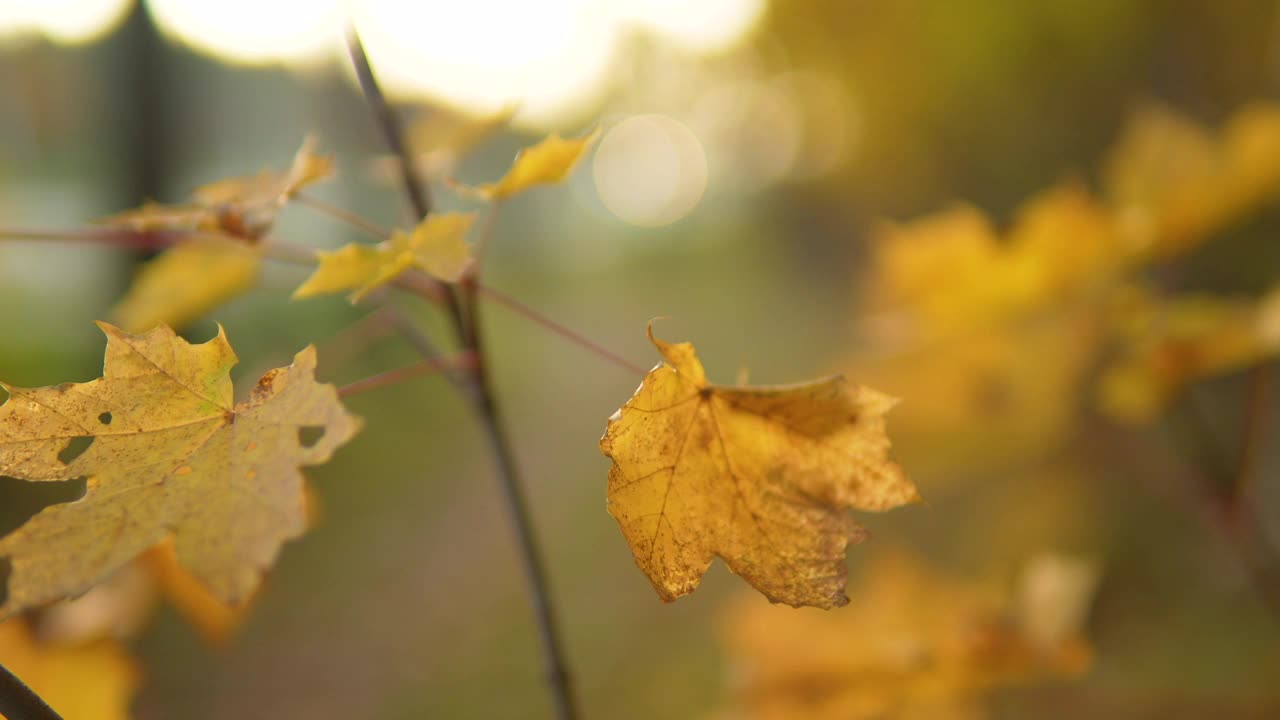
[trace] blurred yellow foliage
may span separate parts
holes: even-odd
[[[377,245],[349,244],[335,251],[318,251],[319,265],[313,273],[292,295],[296,299],[351,290],[350,301],[356,303],[369,293],[394,281],[406,270],[416,267],[445,282],[457,282],[472,263],[472,255],[465,239],[476,217],[474,213],[432,213],[419,223],[410,234],[394,229],[390,238]]]
[[[1138,110],[1106,162],[1103,174],[1106,194],[1114,208],[1129,251],[1163,257],[1192,248],[1210,238],[1215,233],[1280,193],[1280,105],[1259,102],[1243,107],[1231,116],[1218,135],[1163,105],[1149,104]]]
[[[16,617],[0,623],[0,655],[6,667],[25,682],[66,720],[125,720],[130,717],[129,706],[139,680],[139,674],[131,658],[116,641],[103,639],[76,645],[49,644],[36,639],[24,618]]]
[[[540,185],[557,183],[567,177],[581,157],[600,135],[600,129],[596,128],[586,135],[578,138],[563,139],[553,134],[535,145],[524,148],[517,155],[511,167],[505,175],[496,182],[472,187],[454,183],[454,187],[467,194],[473,195],[492,201],[499,201]]]
[[[1068,183],[1032,198],[1018,214],[1010,230],[1000,235],[980,210],[964,205],[905,224],[884,225],[874,239],[876,284],[869,299],[872,307],[882,309],[889,317],[906,315],[911,337],[935,338],[1007,321],[1063,299],[1093,283],[1118,264],[1117,239],[1107,212],[1078,184]]]
[[[722,717],[765,720],[817,720],[985,718],[984,697],[996,688],[1082,674],[1090,664],[1091,652],[1080,631],[1096,580],[1096,571],[1084,561],[1050,555],[1036,558],[1024,571],[1015,590],[1003,589],[1002,583],[962,581],[936,572],[901,550],[877,555],[866,569],[849,606],[838,612],[823,613],[770,606],[749,595],[738,599],[728,611],[722,632],[731,662],[733,694]]]
[[[258,278],[262,257],[261,248],[232,237],[214,234],[198,234],[182,240],[141,267],[125,295],[110,312],[111,320],[129,332],[143,332],[161,323],[179,330],[228,300],[253,287]]]
[[[1200,295],[1163,299],[1133,287],[1118,297],[1113,317],[1118,347],[1116,357],[1103,369],[1098,390],[1101,408],[1115,419],[1135,423],[1153,420],[1185,384],[1201,378],[1246,367],[1280,351],[1280,285],[1258,301]]]
[[[105,224],[126,227],[139,231],[160,230],[185,230],[221,233],[244,239],[257,239],[263,236],[273,224],[280,209],[304,187],[332,176],[334,172],[332,158],[314,154],[315,138],[309,135],[297,152],[290,169],[283,173],[264,169],[255,175],[221,180],[201,186],[193,192],[191,204],[181,205],[146,204],[141,208],[116,214],[102,220]]]

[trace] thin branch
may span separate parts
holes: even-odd
[[[369,220],[358,214],[324,202],[308,194],[299,192],[294,194],[294,199],[300,204],[337,220],[377,240],[386,240],[390,235],[391,231]]]
[[[1227,461],[1228,455],[1214,438],[1212,423],[1202,415],[1190,394],[1182,405],[1190,425],[1180,424],[1176,416],[1170,420],[1179,438],[1171,444],[1199,482],[1188,502],[1190,509],[1200,516],[1226,540],[1244,569],[1259,599],[1276,620],[1280,622],[1280,557],[1269,551],[1257,525],[1256,515],[1249,503],[1253,478],[1258,472],[1261,452],[1267,440],[1272,417],[1270,366],[1264,365],[1252,369],[1249,395],[1244,411],[1242,448],[1238,462],[1233,465]]]
[[[471,302],[464,308],[467,296],[449,286],[445,301],[460,344],[473,353],[474,371],[467,376],[469,392],[491,448],[508,512],[519,541],[518,545],[543,652],[548,684],[553,698],[557,718],[571,720],[578,717],[557,622],[520,478],[513,450],[505,433],[490,381],[481,337],[477,303]],[[419,181],[414,164],[407,150],[398,121],[380,90],[354,26],[349,26],[347,35],[349,52],[364,95],[379,121],[389,147],[399,158],[402,184],[419,219],[431,209],[425,185]]]
[[[496,226],[496,221],[503,204],[503,199],[499,198],[492,201],[483,223],[481,230],[472,249],[474,260],[472,275],[477,277],[486,257],[488,249],[491,245],[493,236]]]
[[[424,360],[414,364],[384,372],[343,386],[338,389],[338,396],[345,397],[397,384],[410,379],[435,374],[450,368],[466,368],[472,366],[473,355],[468,351],[457,355],[440,357]]]
[[[380,127],[388,147],[397,158],[400,171],[400,179],[417,222],[426,217],[431,210],[431,202],[428,187],[420,178],[407,146],[399,119],[388,102],[373,72],[366,52],[354,24],[349,24],[346,35],[348,52],[362,92]],[[451,287],[446,287],[444,291],[446,307],[456,333],[464,346],[469,345],[468,328],[464,309],[456,291]]]
[[[119,228],[85,229],[64,231],[11,228],[0,228],[0,240],[70,242],[83,242],[104,244],[117,247],[142,250],[158,250],[167,248],[183,236],[192,234],[173,231],[141,231]]]
[[[516,299],[489,286],[477,284],[476,288],[478,293],[504,306],[540,326],[601,357],[622,368],[642,376],[649,372],[649,368],[644,368],[601,346],[584,336],[540,313]]]
[[[62,720],[61,716],[54,710],[36,693],[2,664],[0,664],[0,715],[11,720]]]
[[[1257,366],[1250,372],[1248,396],[1245,413],[1243,442],[1235,480],[1233,497],[1235,506],[1238,510],[1252,498],[1256,477],[1260,473],[1263,456],[1273,423],[1273,389],[1275,377],[1275,364],[1269,362]]]
[[[514,452],[505,431],[499,408],[494,397],[480,335],[478,305],[472,305],[469,317],[472,324],[470,336],[475,365],[472,376],[475,380],[477,410],[482,418],[486,436],[497,464],[507,511],[519,539],[520,556],[529,589],[544,657],[545,680],[551,690],[556,716],[561,720],[572,720],[579,717],[559,625],[527,501],[525,497]]]

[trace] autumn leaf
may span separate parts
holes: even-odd
[[[23,618],[11,618],[0,623],[0,656],[6,667],[24,681],[66,720],[125,720],[130,717],[129,705],[139,682],[139,672],[132,660],[117,641],[106,639],[75,645],[54,644],[38,641]]]
[[[232,237],[207,234],[185,238],[141,267],[126,294],[111,312],[112,320],[128,332],[141,332],[159,324],[182,328],[228,300],[251,288],[257,282],[262,256],[260,248]]]
[[[1188,250],[1280,193],[1280,104],[1257,103],[1240,108],[1216,134],[1161,104],[1150,104],[1137,111],[1107,160],[1103,175],[1105,187],[1130,250],[1161,257]]]
[[[458,282],[473,261],[465,237],[476,217],[474,213],[434,213],[429,215],[409,234],[395,229],[389,239],[377,245],[349,244],[335,251],[318,251],[319,265],[310,277],[293,293],[295,299],[351,290],[351,302],[357,302],[370,292],[393,281],[405,270],[416,267],[445,282]]]
[[[599,136],[599,128],[582,137],[574,139],[565,139],[552,135],[536,145],[525,148],[518,153],[512,167],[498,182],[472,187],[455,183],[454,186],[464,192],[492,201],[502,200],[536,186],[560,182],[568,175],[582,155]]]
[[[1256,300],[1199,295],[1162,299],[1135,288],[1127,288],[1117,300],[1114,315],[1117,351],[1101,372],[1098,389],[1100,408],[1115,420],[1135,425],[1155,419],[1186,385],[1194,381],[1240,369],[1280,353],[1280,286]]]
[[[104,224],[127,227],[136,230],[185,230],[223,233],[237,238],[255,240],[263,236],[273,224],[280,209],[302,188],[331,176],[334,172],[332,158],[314,154],[315,137],[307,137],[297,153],[289,170],[283,173],[264,170],[252,176],[222,180],[199,187],[193,193],[192,203],[183,205],[165,205],[153,203],[103,219]]]
[[[0,474],[31,481],[56,481],[87,477],[85,495],[77,501],[47,507],[0,541],[0,557],[11,567],[0,615],[83,592],[147,549],[171,536],[179,562],[226,603],[239,604],[253,591],[285,541],[299,536],[306,527],[306,510],[300,465],[322,464],[359,429],[360,421],[346,412],[332,387],[314,381],[315,351],[310,346],[296,355],[293,365],[266,373],[246,401],[234,406],[229,371],[237,359],[223,333],[203,344],[193,346],[162,325],[143,335],[131,335],[105,323],[100,325],[108,339],[102,379],[29,390],[0,384],[9,395],[0,409]],[[317,441],[303,444],[302,431],[322,433]]]
[[[727,717],[757,720],[884,720],[914,718],[986,718],[986,696],[996,688],[1030,684],[1051,677],[1076,677],[1088,667],[1092,653],[1080,633],[1096,580],[1096,570],[1086,561],[1052,554],[1039,556],[1024,569],[1014,593],[1002,589],[1003,583],[951,577],[930,567],[906,552],[895,551],[878,555],[860,577],[858,594],[848,608],[838,613],[792,611],[765,605],[743,596],[730,606],[722,632],[734,673]]]
[[[1107,279],[1122,265],[1123,255],[1118,252],[1116,232],[1110,214],[1076,183],[1067,183],[1037,195],[1020,208],[1009,231],[999,234],[983,212],[966,204],[905,223],[885,223],[879,227],[874,238],[875,259],[868,300],[882,321],[898,322],[911,337],[937,338],[1000,324],[1041,310],[1053,304],[1084,294]]]
[[[611,417],[600,444],[603,453],[613,460],[608,487],[608,509],[620,526],[637,562],[665,602],[692,592],[716,555],[773,602],[829,608],[845,604],[845,548],[865,538],[865,530],[848,515],[847,508],[881,512],[920,499],[916,490],[897,465],[889,461],[883,416],[897,401],[868,388],[850,384],[840,376],[789,386],[744,388],[710,385],[691,343],[669,344],[653,337],[651,326],[648,335],[666,362],[648,373],[634,396]]]

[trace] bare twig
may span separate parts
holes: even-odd
[[[472,353],[474,369],[468,376],[471,397],[493,454],[509,515],[519,540],[520,555],[529,590],[542,646],[547,677],[558,719],[571,720],[578,716],[554,610],[513,450],[506,435],[492,390],[480,331],[479,316],[474,301],[464,308],[465,299],[451,286],[444,298],[461,346]],[[414,211],[420,219],[430,211],[430,200],[425,186],[419,179],[404,142],[400,124],[382,93],[354,27],[349,27],[347,36],[349,52],[363,93],[379,122],[388,145],[399,160],[402,183]]]
[[[54,710],[36,693],[2,664],[0,664],[0,715],[11,720],[62,720],[61,716]]]
[[[384,240],[388,238],[391,231],[367,219],[360,215],[322,201],[308,194],[299,192],[294,194],[293,198],[300,204],[337,220],[377,240]]]
[[[477,284],[476,288],[478,293],[504,306],[538,325],[603,358],[620,367],[639,375],[645,375],[650,369],[642,367],[603,347],[588,338],[540,313],[514,298],[491,287]]]
[[[415,364],[387,371],[343,386],[338,389],[338,396],[344,397],[398,384],[409,379],[435,374],[450,368],[464,368],[472,365],[472,356],[468,351],[458,355],[439,357],[421,361]]]

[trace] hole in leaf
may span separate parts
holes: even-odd
[[[6,603],[8,597],[8,583],[12,570],[12,564],[10,558],[6,557],[0,557],[0,604]]]
[[[57,455],[58,460],[65,465],[69,464],[90,448],[94,441],[94,437],[90,436],[79,436],[70,439],[67,444]]]
[[[82,477],[64,481],[45,481],[33,482],[0,475],[0,538],[14,531],[46,507],[78,500],[84,496],[87,488],[87,478]]]
[[[105,425],[110,425],[113,419],[113,416],[111,412],[102,412],[98,417],[99,422]]]
[[[65,465],[69,465],[86,451],[89,446],[93,445],[93,436],[80,436],[67,440],[67,447],[62,448],[58,453],[58,461]]]
[[[310,448],[315,446],[323,437],[326,429],[322,426],[304,426],[299,428],[298,435],[300,445],[304,448]]]

